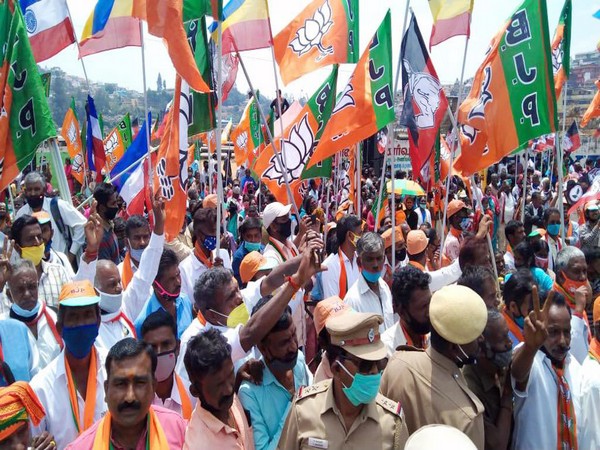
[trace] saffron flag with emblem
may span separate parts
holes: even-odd
[[[571,22],[572,0],[566,0],[563,7],[558,25],[555,32],[554,38],[552,42],[552,63],[556,96],[557,100],[560,97],[563,86],[569,77],[570,69],[570,52],[571,30]]]
[[[107,136],[103,141],[104,150],[106,159],[106,167],[109,172],[113,169],[116,164],[122,157],[125,152],[124,142],[118,129],[116,127],[111,130]]]
[[[24,18],[27,32],[35,60],[39,63],[48,59],[55,55],[68,46],[75,42],[75,37],[72,24],[69,15],[66,0],[20,0],[20,5]]]
[[[0,74],[0,190],[4,190],[33,159],[40,144],[47,139],[56,136],[56,131],[30,44],[21,10],[15,0],[0,1],[0,53],[2,61]]]
[[[87,158],[89,169],[96,172],[96,181],[101,182],[102,180],[102,171],[105,167],[106,159],[100,125],[93,98],[89,95],[86,105],[87,126],[86,133],[86,140]]]
[[[188,84],[177,75],[173,103],[168,115],[167,127],[160,143],[153,178],[154,192],[160,191],[165,199],[166,205],[166,213],[169,219],[165,224],[165,232],[166,242],[170,242],[177,237],[184,223],[187,197],[185,188],[188,175],[187,166],[188,144],[188,122],[190,115],[191,101]]]
[[[433,25],[430,40],[430,48],[452,37],[465,34],[468,38],[470,34],[470,23],[473,6],[473,0],[429,0],[429,4],[433,18]]]
[[[163,38],[167,47],[168,53],[176,71],[187,83],[189,87],[198,92],[210,92],[210,88],[204,80],[196,64],[193,53],[188,43],[186,31],[183,22],[183,7],[182,0],[134,0],[133,16],[146,21],[148,26],[148,32],[154,36]]]
[[[325,125],[330,118],[333,108],[337,82],[338,67],[336,64],[331,73],[323,83],[310,98],[292,124],[287,127],[280,138],[275,139],[275,145],[280,152],[284,167],[280,166],[280,160],[274,152],[273,143],[269,144],[265,150],[260,153],[254,165],[254,170],[274,195],[277,200],[285,204],[293,200],[288,198],[285,181],[286,177],[293,192],[295,204],[300,204],[302,199],[299,195],[299,187],[302,183],[302,175],[306,167],[306,164],[317,145],[324,131]]]
[[[341,150],[373,135],[395,119],[392,81],[393,77],[391,55],[391,15],[389,9],[386,15],[359,61],[348,83],[340,95],[330,118],[326,125],[320,140],[308,164],[308,168],[329,157]]]
[[[259,116],[257,102],[253,96],[248,102],[244,110],[239,124],[231,133],[231,140],[233,144],[236,165],[238,166],[249,164],[245,167],[250,167],[264,143]]]
[[[72,162],[72,176],[81,184],[83,184],[84,177],[83,154],[82,142],[80,132],[80,126],[76,115],[74,98],[72,98],[70,107],[65,115],[61,130],[61,134],[66,143],[67,149]]]
[[[598,89],[593,99],[588,108],[584,114],[580,123],[581,127],[585,127],[588,123],[590,119],[600,116],[600,80],[596,80],[595,84]]]
[[[359,31],[359,14],[358,0],[314,0],[281,31],[274,37],[273,44],[275,57],[279,67],[282,80],[286,84],[314,70],[331,64],[350,63],[356,63],[358,59]]]
[[[414,14],[412,14],[409,26],[403,38],[401,48],[402,74],[402,81],[404,100],[404,105],[400,119],[400,124],[407,127],[409,140],[409,150],[414,179],[420,178],[424,181],[429,181],[430,177],[421,172],[429,173],[429,162],[434,150],[435,143],[438,136],[441,123],[448,109],[448,101],[428,53],[422,37]]]
[[[272,44],[272,40],[268,8],[266,0],[231,0],[224,6],[223,15],[225,19],[222,23],[222,54],[235,53],[239,51],[243,51],[254,50],[262,48],[269,48]],[[216,36],[216,23],[210,29],[214,32],[213,36]]]
[[[191,20],[198,19],[204,16],[208,15],[212,16],[215,20],[223,20],[223,0],[183,0],[183,23],[187,22]]]
[[[141,38],[139,24],[139,20],[133,16],[135,5],[134,0],[98,0],[93,10],[85,23],[79,46],[81,57],[109,50],[121,48],[129,46],[141,46]]]
[[[532,139],[556,131],[557,126],[556,101],[551,61],[551,52],[547,22],[546,0],[525,0],[512,15],[492,41],[486,57],[475,76],[470,94],[459,108],[458,121],[460,125],[461,152],[454,167],[466,177],[492,165]]]

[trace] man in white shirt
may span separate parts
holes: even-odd
[[[428,207],[427,200],[426,196],[422,196],[418,198],[418,206],[415,211],[416,211],[418,218],[417,227],[419,227],[425,223],[432,224],[431,213]]]
[[[66,202],[62,199],[45,197],[46,185],[43,176],[37,172],[31,172],[26,175],[24,180],[25,192],[27,203],[17,211],[15,219],[43,210],[49,213],[51,217],[52,229],[59,231],[53,236],[52,243],[52,248],[66,254],[73,264],[77,254],[85,242],[84,227],[86,220],[84,216],[71,204]],[[70,233],[72,243],[68,249],[65,238],[66,233]],[[60,217],[64,228],[62,231],[55,221]],[[54,208],[58,214],[53,214],[52,209]]]
[[[357,280],[359,276],[359,270],[356,255],[356,244],[362,234],[361,223],[360,219],[354,215],[346,215],[339,220],[335,231],[339,247],[338,252],[330,255],[325,259],[324,265],[329,269],[321,275],[323,291],[323,298],[337,296],[343,299],[349,289]]]
[[[504,254],[504,259],[505,267],[508,271],[512,271],[516,269],[515,264],[513,250],[516,246],[524,240],[526,236],[524,226],[522,222],[518,220],[511,220],[505,225],[504,233],[507,242],[506,251]]]
[[[596,299],[593,309],[593,317],[594,337],[590,345],[590,351],[582,366],[581,394],[582,402],[581,408],[582,412],[582,416],[578,418],[580,427],[582,431],[580,438],[580,449],[600,448],[600,427],[597,426],[600,422],[600,387],[600,300]]]
[[[583,419],[580,394],[581,366],[569,351],[571,340],[571,312],[563,297],[556,295],[547,299],[548,304],[544,306],[544,311],[539,312],[539,303],[525,320],[524,341],[514,350],[511,374],[515,398],[514,411],[515,424],[512,449],[527,450],[566,448],[570,449],[583,448],[577,441],[577,436],[581,436]]]
[[[391,327],[396,321],[392,304],[391,290],[382,278],[385,259],[383,239],[376,233],[368,232],[361,237],[357,244],[358,264],[362,273],[356,282],[349,290],[344,300],[352,309],[358,312],[369,312],[381,315],[385,321],[380,326],[380,333]]]
[[[497,234],[498,238],[498,248],[501,253],[506,249],[505,228],[509,222],[513,220],[516,207],[516,202],[511,190],[510,181],[504,181],[501,186],[500,191],[500,226]]]

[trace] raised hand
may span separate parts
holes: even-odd
[[[166,220],[166,216],[165,199],[159,189],[153,196],[152,207],[154,218],[154,233],[161,236],[164,232],[164,225]]]
[[[317,252],[323,251],[324,245],[322,239],[312,239],[306,243],[305,250],[302,255],[301,262],[295,275],[299,285],[303,285],[309,281],[314,274],[328,269],[326,266],[321,265],[320,260],[317,256]]]
[[[104,231],[101,219],[97,211],[97,201],[93,200],[91,205],[89,218],[84,227],[87,245],[86,249],[86,253],[91,254],[96,254],[98,251],[100,243],[102,240]]]
[[[542,347],[548,335],[544,323],[536,315],[535,311],[531,311],[525,319],[524,326],[524,341],[526,346],[535,351]]]
[[[586,282],[586,285],[581,286],[576,290],[574,295],[575,305],[575,311],[579,313],[584,313],[586,308],[587,304],[591,302],[592,296],[592,290],[590,284]]]
[[[11,270],[10,259],[14,246],[14,240],[10,240],[7,238],[5,238],[0,253],[0,289],[3,289]]]

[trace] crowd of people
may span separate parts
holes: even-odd
[[[358,202],[353,203],[336,178],[310,182],[301,205],[281,203],[245,167],[224,176],[223,199],[211,191],[216,161],[210,158],[190,170],[186,221],[177,239],[165,242],[166,200],[157,192],[146,215],[129,215],[114,185],[97,183],[91,203],[67,202],[51,194],[43,175],[33,170],[19,181],[14,214],[0,204],[0,364],[0,449],[304,449],[477,449],[481,450],[600,449],[600,299],[600,208],[594,200],[569,216],[570,202],[558,210],[557,177],[505,159],[472,181],[453,176],[447,192],[432,190],[419,197],[392,191],[378,211],[381,178],[367,165],[363,166]],[[589,187],[594,167],[571,166],[570,182]],[[411,178],[411,173],[397,173],[396,179]]]

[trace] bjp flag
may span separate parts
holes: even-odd
[[[125,152],[125,148],[121,134],[118,129],[119,128],[114,128],[106,137],[103,142],[105,155],[106,155],[106,163],[107,171],[110,172],[121,158]]]
[[[234,148],[235,161],[237,166],[241,166],[250,160],[254,160],[254,156],[257,154],[264,142],[261,130],[260,120],[258,116],[258,105],[253,96],[248,102],[244,110],[239,125],[231,132],[231,138]]]
[[[561,94],[562,88],[569,76],[570,70],[570,52],[571,30],[571,22],[572,0],[566,0],[563,7],[558,25],[555,32],[554,38],[552,42],[552,61],[556,96],[557,100]]]
[[[594,83],[599,90],[595,95],[591,103],[588,108],[584,114],[580,124],[582,128],[586,126],[590,119],[600,116],[600,80],[598,80]]]
[[[68,153],[72,160],[72,176],[81,184],[83,184],[84,176],[84,170],[82,149],[82,143],[79,123],[76,116],[74,98],[72,98],[71,104],[64,118],[61,130],[61,135],[64,139],[66,143]]]
[[[358,59],[359,27],[358,0],[314,0],[281,31],[275,37],[273,42],[275,57],[280,68],[280,72],[284,85],[314,70],[331,64],[350,63],[356,63]]]
[[[362,140],[374,135],[381,129],[395,119],[392,82],[393,74],[391,56],[391,15],[389,9],[387,14],[358,62],[349,82],[340,95],[330,118],[326,125],[320,140],[308,164],[308,168],[342,150]]]
[[[173,104],[168,114],[167,125],[165,132],[158,149],[157,161],[154,166],[154,175],[153,180],[154,192],[161,192],[166,201],[166,213],[169,219],[165,224],[165,231],[166,241],[170,242],[177,237],[181,230],[185,219],[187,198],[185,187],[188,176],[187,165],[188,146],[187,137],[191,101],[188,84],[177,75]],[[186,156],[180,159],[180,155]]]
[[[293,199],[288,199],[287,190],[285,182],[286,178],[294,192],[298,193],[303,182],[302,177],[306,164],[320,139],[326,124],[330,117],[334,102],[337,80],[338,66],[336,65],[329,76],[311,97],[293,122],[284,131],[281,137],[275,139],[275,144],[282,155],[279,159],[274,152],[273,143],[260,153],[254,165],[254,170],[278,200],[283,203],[288,203]],[[280,161],[284,161],[284,167],[281,166]]]

